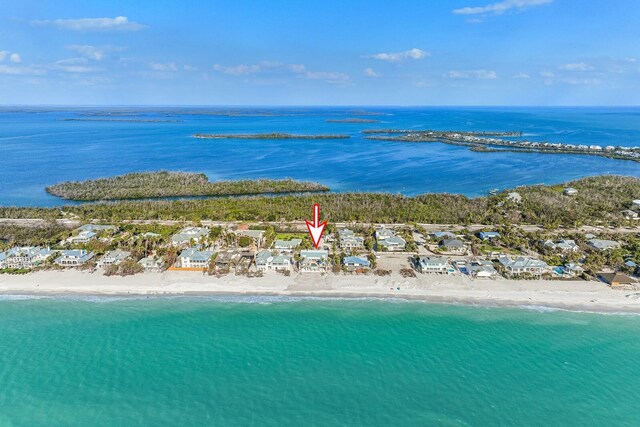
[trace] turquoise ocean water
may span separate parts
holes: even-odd
[[[47,194],[43,187],[62,181],[76,180],[158,169],[203,172],[213,179],[268,178],[291,178],[321,182],[335,191],[372,191],[413,195],[431,192],[448,192],[479,196],[494,188],[503,189],[525,184],[558,183],[585,176],[610,173],[640,176],[640,163],[589,156],[530,153],[474,153],[467,148],[438,143],[412,144],[365,140],[360,132],[365,129],[383,128],[488,131],[522,131],[529,140],[585,144],[640,146],[640,108],[365,108],[351,107],[245,108],[178,107],[136,108],[35,108],[1,107],[0,116],[0,205],[49,206],[67,203]],[[257,133],[284,132],[305,134],[346,133],[353,138],[338,140],[203,140],[190,137],[195,133]],[[380,123],[330,123],[326,120],[351,117],[374,118]],[[110,119],[123,120],[167,120],[163,122],[70,121],[66,119]]]
[[[379,426],[404,425],[546,425],[625,425],[640,426],[640,317],[516,309],[432,305],[418,302],[386,302],[366,300],[299,300],[227,297],[132,300],[6,299],[0,301],[0,426],[270,425],[356,425]]]

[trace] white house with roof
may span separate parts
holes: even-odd
[[[208,269],[211,259],[215,253],[214,251],[200,250],[194,247],[193,248],[189,248],[182,251],[179,256],[180,268],[200,269]]]
[[[573,196],[577,194],[578,192],[578,190],[574,188],[570,187],[566,187],[563,191],[563,194],[567,196]]]
[[[299,270],[302,272],[326,272],[328,269],[328,250],[304,250],[300,252]]]
[[[540,275],[546,272],[549,267],[544,261],[539,260],[526,256],[519,256],[515,258],[511,258],[507,256],[502,256],[498,261],[507,273],[511,275],[519,275],[523,274]]]
[[[142,266],[145,272],[160,272],[163,267],[163,263],[162,259],[157,257],[152,256],[148,256],[138,261],[138,264]]]
[[[466,268],[468,273],[471,277],[478,278],[493,278],[498,276],[498,273],[494,267],[492,262],[488,260],[472,260],[466,264]]]
[[[580,247],[574,240],[570,239],[563,239],[556,242],[551,240],[547,240],[542,244],[547,248],[552,250],[556,250],[564,252],[576,252],[580,251]]]
[[[360,249],[364,248],[364,241],[365,241],[364,237],[358,236],[355,235],[354,231],[345,228],[339,231],[340,244],[340,248],[345,249]]]
[[[60,251],[60,256],[53,261],[58,265],[64,267],[75,267],[83,265],[94,257],[95,254],[93,252],[89,252],[83,249],[78,249],[74,250],[64,250]]]
[[[420,256],[417,261],[416,266],[417,270],[422,273],[439,274],[451,274],[455,271],[453,267],[447,259],[443,257],[438,257]]]
[[[389,251],[403,251],[406,246],[406,241],[401,237],[396,235],[394,231],[384,227],[380,227],[382,228],[376,229],[375,234],[378,247],[378,250],[383,249]]]
[[[365,269],[369,269],[371,265],[370,261],[366,257],[350,256],[345,256],[342,261],[343,264],[349,271]]]
[[[288,240],[283,240],[277,239],[273,245],[273,249],[277,251],[281,254],[289,254],[289,255],[293,254],[294,250],[302,244],[302,239],[296,238]]]
[[[519,193],[515,192],[509,192],[506,197],[506,200],[511,202],[514,203],[518,204],[522,202],[522,197]]]
[[[274,255],[270,250],[261,250],[255,257],[256,270],[265,272],[270,271],[291,271],[293,264],[292,257],[288,255]]]
[[[193,243],[201,243],[205,237],[209,235],[210,229],[206,227],[190,227],[183,228],[179,233],[174,234],[171,239],[172,245],[177,246],[189,245]]]
[[[0,269],[29,269],[39,265],[45,261],[56,252],[49,249],[50,248],[30,247],[14,247],[4,252],[0,252]]]
[[[109,251],[103,255],[97,263],[98,267],[102,268],[106,267],[110,265],[118,265],[131,256],[131,252],[121,250],[117,249],[118,250]]]
[[[72,244],[86,244],[90,242],[92,240],[97,238],[97,233],[92,231],[86,230],[82,230],[84,231],[80,231],[77,235],[69,237],[67,241]]]
[[[621,246],[619,242],[610,240],[596,239],[591,239],[586,243],[591,247],[596,250],[601,251],[605,251],[620,248]]]

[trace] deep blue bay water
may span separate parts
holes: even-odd
[[[532,153],[476,153],[466,148],[438,143],[413,144],[365,140],[360,131],[373,128],[523,131],[527,139],[569,143],[640,146],[640,109],[636,108],[334,108],[171,108],[44,108],[2,107],[0,116],[0,205],[50,206],[68,203],[46,194],[43,187],[62,181],[102,177],[136,171],[165,170],[204,172],[212,179],[269,178],[291,178],[322,182],[336,191],[372,191],[414,195],[429,192],[448,192],[479,196],[494,188],[508,188],[524,184],[557,183],[585,176],[609,173],[640,176],[640,163],[589,156]],[[197,133],[244,133],[285,132],[306,134],[327,133],[348,133],[353,138],[344,140],[203,140],[190,137]],[[120,119],[172,120],[163,122],[69,121],[63,119],[109,118]],[[340,119],[349,117],[373,118],[381,123],[327,123],[326,119]],[[235,115],[221,115],[231,109]]]

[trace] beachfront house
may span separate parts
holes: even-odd
[[[588,246],[598,251],[606,251],[619,248],[621,247],[620,243],[616,241],[608,240],[596,239],[592,239],[587,242]]]
[[[291,271],[293,264],[292,257],[288,255],[275,255],[268,250],[262,250],[256,255],[255,259],[256,269],[263,272],[272,271],[281,271],[279,272]]]
[[[496,240],[500,238],[501,237],[499,232],[492,231],[488,231],[486,232],[485,231],[477,233],[477,235],[480,239],[484,241],[491,240]]]
[[[352,230],[348,229],[343,229],[339,231],[340,244],[340,248],[343,249],[353,250],[354,249],[364,249],[364,238],[356,235]]]
[[[513,259],[507,256],[504,256],[499,258],[498,262],[503,268],[505,272],[511,275],[520,275],[524,274],[537,275],[541,275],[548,270],[548,265],[543,261],[526,256],[519,256]]]
[[[184,250],[180,253],[179,257],[180,267],[188,269],[208,269],[212,257],[214,256],[215,252],[206,250],[200,250],[196,247],[192,247]]]
[[[498,276],[498,274],[491,261],[487,260],[473,260],[468,262],[466,266],[467,273],[472,277],[477,278],[494,278]]]
[[[299,270],[302,272],[326,272],[328,269],[328,250],[304,250],[300,252]]]
[[[53,261],[58,265],[64,267],[74,267],[81,266],[85,264],[94,257],[95,254],[82,249],[83,250],[64,250],[60,251],[60,256]]]
[[[179,233],[174,234],[171,239],[172,245],[177,246],[182,246],[196,244],[201,243],[205,237],[209,235],[210,230],[206,227],[191,227],[191,226],[182,229]]]
[[[0,269],[28,269],[33,268],[41,264],[56,252],[49,249],[50,248],[30,247],[14,247],[4,252],[0,252]]]
[[[420,256],[417,261],[416,266],[417,270],[422,273],[441,274],[451,274],[455,271],[453,267],[446,258],[438,257]]]
[[[162,271],[163,263],[162,259],[152,256],[148,256],[138,261],[138,264],[142,266],[145,272],[158,272]]]
[[[556,273],[563,277],[574,277],[582,275],[584,273],[584,269],[578,264],[573,262],[571,262],[555,269]]]
[[[569,239],[564,239],[556,242],[549,240],[545,241],[543,245],[547,248],[553,250],[564,252],[578,252],[580,249],[579,245],[573,240]]]
[[[573,196],[577,194],[578,192],[578,190],[574,188],[570,187],[566,187],[563,191],[563,194],[567,196]]]
[[[264,239],[265,230],[239,230],[235,233],[239,236],[249,237],[252,241],[253,245],[257,248],[263,247],[262,246]]]
[[[440,242],[439,247],[441,251],[446,253],[453,254],[462,254],[466,253],[467,249],[466,245],[460,240],[456,239],[445,239]]]
[[[638,286],[638,281],[630,276],[617,272],[612,273],[599,273],[598,278],[609,285],[613,288],[628,289],[636,289]]]
[[[96,266],[103,268],[110,265],[119,265],[123,261],[130,257],[131,253],[127,251],[119,250],[108,251],[98,262]]]
[[[342,259],[343,266],[349,271],[364,270],[369,269],[371,264],[367,258],[355,256],[347,256]]]
[[[295,249],[302,244],[302,239],[297,238],[293,238],[289,240],[285,240],[277,239],[274,243],[272,248],[280,254],[285,254],[292,255]]]

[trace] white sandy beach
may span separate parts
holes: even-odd
[[[615,290],[600,282],[531,280],[474,280],[460,276],[420,275],[416,278],[404,278],[398,274],[382,277],[378,276],[299,274],[288,277],[275,273],[259,278],[229,275],[219,278],[204,275],[198,272],[180,272],[148,273],[125,277],[107,277],[98,272],[93,273],[70,270],[36,272],[25,275],[0,275],[0,294],[11,295],[148,296],[199,295],[249,295],[327,297],[357,298],[361,297],[414,299],[432,302],[508,306],[542,306],[581,311],[612,312],[640,312],[640,292]]]

